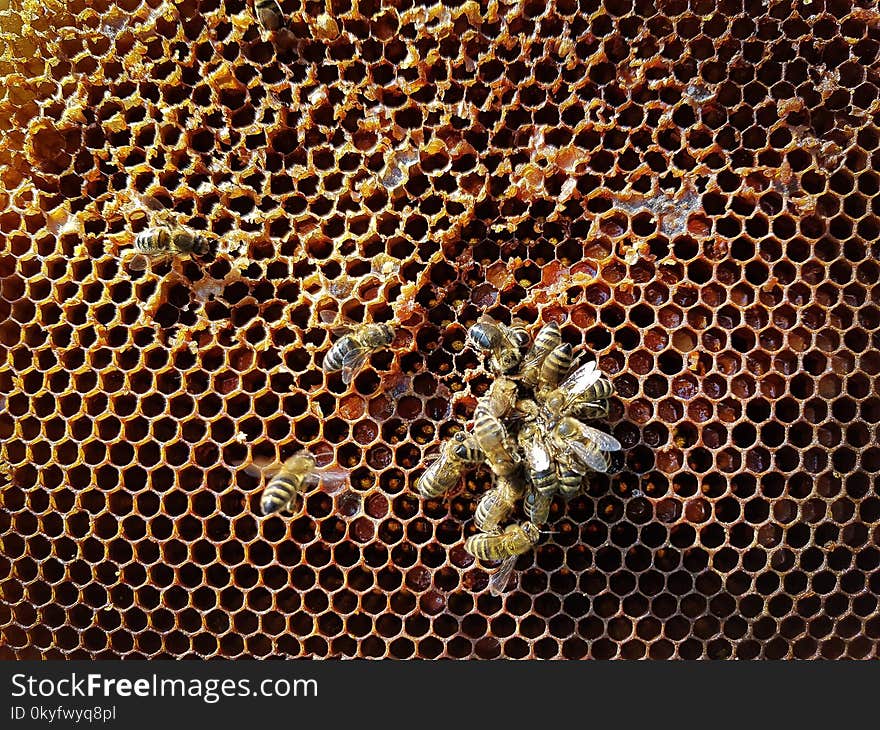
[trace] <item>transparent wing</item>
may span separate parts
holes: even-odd
[[[569,441],[565,447],[570,450],[574,457],[582,466],[597,472],[607,472],[608,468],[608,464],[601,452],[587,447],[582,444],[575,441]]]
[[[559,389],[564,390],[567,394],[576,395],[583,392],[597,381],[603,374],[598,370],[596,361],[590,361],[573,372],[559,385]]]
[[[140,254],[136,254],[128,261],[128,267],[133,271],[144,271],[148,266],[149,262],[146,256]]]
[[[612,436],[600,430],[578,422],[580,431],[584,438],[588,439],[593,442],[605,451],[618,451],[622,449],[620,442]]]
[[[348,471],[341,468],[325,468],[311,474],[306,480],[306,485],[310,488],[320,483],[321,487],[330,494],[336,494],[349,484],[349,475]]]
[[[161,213],[164,212],[168,213],[168,210],[158,199],[151,195],[147,195],[136,193],[136,196],[139,202],[146,208],[152,211]]]
[[[328,327],[330,332],[337,336],[343,336],[352,333],[356,327],[356,324],[350,320],[341,315],[344,323],[337,325]],[[324,324],[329,325],[335,321],[337,313],[331,310],[321,310],[318,314],[319,320]]]
[[[266,458],[258,458],[249,460],[233,465],[239,467],[248,475],[258,479],[262,477],[267,481],[279,471],[283,465],[283,461]]]
[[[491,594],[495,596],[499,596],[506,592],[508,582],[513,571],[518,556],[512,556],[505,559],[501,564],[490,576],[488,586]]]
[[[135,197],[140,205],[147,210],[154,214],[152,217],[155,222],[172,223],[172,212],[162,203],[158,199],[151,195],[144,195],[139,193],[135,193]]]
[[[363,366],[370,354],[370,350],[366,348],[359,348],[346,354],[346,355],[343,359],[343,366],[352,370],[358,370]]]

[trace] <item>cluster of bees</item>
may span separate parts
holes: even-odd
[[[479,560],[502,562],[490,579],[490,589],[497,594],[505,588],[517,557],[537,545],[556,493],[568,500],[577,493],[587,472],[606,472],[610,465],[608,453],[622,448],[616,439],[583,421],[606,417],[613,386],[597,369],[594,361],[573,369],[574,355],[571,345],[563,343],[559,324],[551,323],[542,328],[532,344],[527,329],[519,324],[508,326],[484,315],[468,332],[469,344],[485,355],[487,369],[496,377],[486,395],[479,400],[472,423],[444,444],[439,456],[417,480],[417,489],[423,497],[436,498],[454,489],[466,470],[486,462],[496,482],[480,499],[474,519],[479,532],[466,540],[465,549]],[[334,475],[317,467],[315,456],[303,449],[279,465],[264,466],[261,471],[270,477],[259,502],[263,516],[294,509],[298,496]],[[142,270],[152,263],[176,257],[202,258],[217,252],[211,239],[171,223],[145,229],[135,237],[130,269]],[[334,329],[341,335],[325,356],[322,366],[326,372],[340,372],[346,385],[371,354],[391,344],[396,333],[391,325],[372,323]],[[285,20],[277,0],[255,0],[254,12],[263,29],[270,32],[283,28]],[[526,520],[501,527],[521,501]]]
[[[444,444],[439,455],[418,480],[415,487],[424,498],[438,498],[453,489],[467,470],[485,462],[493,473],[494,485],[482,496],[476,508],[475,523],[479,531],[466,540],[465,549],[478,560],[502,562],[491,575],[489,588],[495,595],[503,592],[518,556],[533,548],[538,542],[555,494],[569,500],[579,492],[584,477],[591,472],[607,472],[611,465],[609,452],[619,451],[622,445],[612,436],[583,422],[606,417],[614,389],[592,360],[573,369],[575,356],[571,344],[563,343],[560,328],[555,321],[544,326],[531,344],[527,330],[520,325],[507,326],[484,315],[468,332],[468,343],[486,356],[487,368],[495,377],[486,395],[479,399],[471,422]],[[521,501],[526,520],[501,527]]]

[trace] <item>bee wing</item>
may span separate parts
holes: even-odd
[[[155,212],[167,212],[167,208],[156,198],[154,196],[137,193],[136,196],[139,202],[146,208]]]
[[[318,317],[321,321],[323,323],[327,324],[332,322],[336,319],[337,313],[334,311],[327,309],[323,309],[318,312]]]
[[[371,352],[370,348],[364,347],[357,343],[357,346],[348,351],[343,358],[342,363],[346,366],[356,370],[362,366]]]
[[[552,350],[541,347],[537,347],[533,344],[527,353],[522,363],[521,368],[539,366]]]
[[[154,221],[168,223],[172,221],[172,212],[162,203],[158,199],[151,195],[144,195],[136,192],[136,197],[141,206],[154,214],[153,217]]]
[[[359,368],[359,364],[358,366],[354,367],[344,366],[341,370],[342,378],[344,385],[350,385],[353,381],[355,374]]]
[[[612,436],[600,430],[579,422],[579,427],[583,437],[595,443],[600,448],[605,451],[618,451],[622,449],[620,442]]]
[[[149,263],[147,257],[141,254],[135,254],[128,262],[129,269],[133,271],[142,271],[146,269]]]
[[[490,592],[493,596],[501,596],[506,590],[507,586],[518,556],[510,556],[504,560],[501,564],[490,576],[488,585]]]
[[[570,395],[576,395],[583,392],[597,381],[603,374],[598,370],[596,361],[590,361],[573,372],[559,385],[559,389],[564,391]]]
[[[601,452],[591,449],[584,445],[575,441],[568,441],[565,447],[570,450],[576,460],[584,467],[596,472],[606,472],[609,467]]]
[[[350,320],[346,319],[343,314],[343,323],[338,325],[331,326],[327,328],[332,333],[337,336],[343,336],[351,333],[355,328],[356,324]],[[328,325],[334,322],[338,314],[331,310],[322,310],[318,312],[318,317],[321,322]]]
[[[340,468],[324,468],[310,474],[306,481],[306,485],[311,488],[319,483],[324,490],[330,494],[334,494],[342,490],[349,482],[348,475],[348,471]]]

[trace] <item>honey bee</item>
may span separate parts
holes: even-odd
[[[481,400],[485,407],[491,414],[497,418],[503,418],[509,414],[515,407],[517,400],[517,384],[513,380],[503,377],[499,377],[494,380],[487,393]]]
[[[255,0],[254,6],[256,16],[262,28],[268,31],[275,31],[279,29],[284,25],[285,21],[282,9],[276,0]]]
[[[151,211],[152,226],[136,234],[133,247],[133,256],[127,264],[132,271],[142,271],[152,264],[179,257],[193,256],[200,257],[211,253],[212,245],[208,238],[177,224],[172,218],[168,209],[153,196],[142,196],[136,192],[130,195],[143,207]]]
[[[267,475],[269,480],[261,495],[260,508],[264,517],[286,509],[292,512],[297,495],[303,494],[309,489],[320,484],[334,493],[347,483],[347,474],[344,470],[325,467],[317,467],[316,457],[307,450],[300,450],[278,466],[272,465],[260,468],[253,464],[246,466],[245,470],[255,474],[260,473]]]
[[[528,333],[522,326],[516,325],[509,327],[483,314],[468,332],[468,338],[478,350],[490,353],[489,364],[490,369],[500,374],[506,374],[518,366],[522,358],[522,349],[528,344],[529,338]]]
[[[268,515],[289,507],[294,501],[297,494],[301,494],[309,487],[318,484],[318,478],[315,472],[316,461],[313,455],[305,450],[298,452],[286,460],[278,471],[270,480],[263,491],[260,504],[263,515]]]
[[[537,424],[533,422],[527,422],[521,429],[517,437],[519,445],[524,455],[526,473],[532,486],[540,493],[551,498],[558,488],[558,481],[556,477],[556,464]]]
[[[322,367],[325,372],[331,372],[342,371],[342,380],[347,385],[351,383],[355,374],[363,365],[371,354],[391,344],[395,335],[394,328],[387,324],[362,324],[335,328],[334,331],[343,335],[330,349],[325,356]],[[335,316],[325,311],[322,316]]]
[[[594,360],[582,366],[566,377],[560,385],[544,396],[544,410],[552,419],[567,415],[576,415],[583,418],[602,418],[608,414],[608,400],[614,392],[614,387],[597,368]]]
[[[469,464],[478,463],[483,460],[483,454],[477,446],[474,437],[461,431],[454,434],[452,439],[444,443],[443,448],[439,456],[416,481],[415,487],[424,498],[436,498],[446,493],[457,484],[465,468]]]
[[[146,269],[148,264],[179,256],[203,256],[210,252],[210,245],[207,239],[201,235],[182,228],[173,228],[158,227],[145,230],[137,234],[134,244],[135,255],[128,264],[133,271],[138,271]]]
[[[492,470],[497,476],[504,477],[512,475],[518,466],[520,459],[514,444],[502,422],[497,418],[482,404],[478,404],[475,414],[474,427],[474,436],[479,447],[483,451],[485,459]]]
[[[610,460],[605,452],[618,451],[622,448],[618,440],[608,434],[582,423],[575,418],[569,416],[561,418],[554,428],[551,437],[555,447],[558,460],[566,466],[585,473],[588,471],[607,472],[610,467]]]
[[[557,322],[551,322],[541,328],[536,337],[534,342],[526,354],[523,360],[520,375],[522,382],[532,388],[537,385],[542,365],[546,357],[561,344],[561,333]]]
[[[540,531],[532,522],[525,522],[520,525],[516,524],[509,525],[503,532],[490,534],[481,533],[469,537],[465,543],[465,550],[477,559],[490,561],[499,560],[504,561],[489,579],[490,592],[495,596],[503,593],[518,556],[533,548],[540,539]]]
[[[516,502],[522,495],[522,487],[511,478],[499,478],[497,485],[485,493],[478,503],[474,518],[476,526],[483,532],[494,532],[498,530],[500,525],[514,509]]]
[[[568,372],[572,365],[573,359],[572,345],[566,343],[560,345],[556,348],[545,358],[541,367],[538,383],[538,390],[544,392],[549,391],[558,385]]]

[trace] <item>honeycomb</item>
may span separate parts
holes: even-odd
[[[879,14],[874,0],[497,0],[282,2],[289,25],[273,34],[261,31],[246,0],[0,0],[0,297],[2,488],[0,492],[0,658],[216,657],[865,658],[878,657],[880,344]],[[554,506],[543,543],[517,561],[517,583],[501,598],[487,592],[488,574],[463,551],[480,485],[474,483],[448,501],[421,501],[411,489],[429,453],[470,415],[482,388],[475,353],[463,347],[468,326],[484,311],[502,321],[565,321],[564,339],[592,352],[617,386],[609,425],[626,450],[619,474],[592,476],[583,496]],[[261,482],[241,467],[250,458],[285,458],[301,447],[323,455],[352,475],[345,489],[312,491],[298,516],[257,518]],[[152,223],[143,196],[159,200],[178,223],[223,242],[212,260],[167,262],[133,273],[124,261],[136,233]],[[321,312],[341,320],[396,322],[394,349],[375,354],[349,387],[319,367],[332,341]]]

